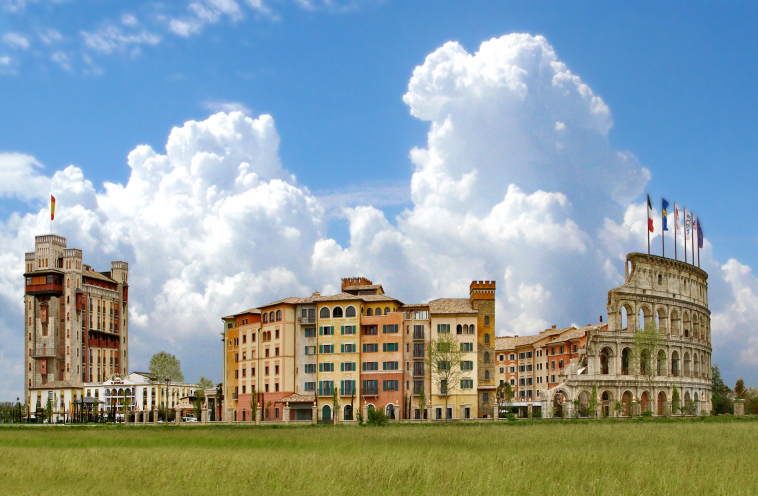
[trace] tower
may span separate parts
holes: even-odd
[[[479,416],[491,418],[494,414],[495,398],[497,388],[495,370],[495,301],[496,281],[472,281],[470,288],[470,298],[472,307],[478,312],[477,323],[478,395],[478,408]]]

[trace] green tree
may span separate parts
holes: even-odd
[[[587,415],[591,418],[597,418],[598,414],[598,408],[600,404],[598,397],[597,386],[593,385],[592,389],[591,396],[588,401],[587,410]]]
[[[123,403],[124,423],[128,422],[128,416],[130,415],[131,405],[131,399],[129,393],[129,388],[125,388],[123,396]]]
[[[729,413],[733,413],[733,405],[729,396],[732,392],[723,381],[721,375],[720,370],[717,364],[712,365],[712,401],[713,413],[716,415]]]
[[[195,419],[202,420],[202,408],[204,401],[205,394],[203,388],[198,388],[195,392],[195,397],[193,403],[195,415]]]
[[[659,352],[663,347],[665,340],[665,334],[660,331],[654,320],[650,319],[643,329],[638,329],[633,338],[630,359],[630,366],[633,370],[632,371],[637,378],[648,390],[648,402],[647,409],[651,411],[657,376],[658,378],[660,368],[661,375],[665,375],[665,364],[659,362],[657,358]]]
[[[52,409],[53,409],[51,397],[50,399],[49,395],[47,401],[43,414],[43,422],[46,418],[49,423],[53,422],[52,421]]]
[[[163,351],[153,355],[150,361],[149,370],[153,380],[161,384],[165,384],[165,402],[164,406],[168,409],[169,384],[172,382],[183,382],[184,378],[181,369],[180,361],[173,355]]]
[[[506,380],[498,386],[496,395],[498,406],[498,418],[504,418],[511,411],[513,395],[513,390],[510,384]]]
[[[744,382],[742,378],[739,378],[736,383],[735,386],[734,391],[736,399],[744,399],[746,394],[746,390]]]
[[[198,388],[204,390],[208,389],[212,389],[214,387],[213,382],[209,379],[205,377],[201,376],[197,384]]]
[[[459,388],[463,373],[463,359],[466,355],[462,350],[462,345],[458,340],[455,334],[447,333],[438,333],[436,339],[432,339],[427,348],[426,364],[431,375],[433,385],[437,387],[438,395],[444,397],[444,417],[447,418],[447,408],[449,397]]]
[[[255,421],[257,413],[258,395],[256,391],[254,384],[253,386],[251,386],[252,390],[251,399],[250,401],[251,415],[252,420]]]
[[[335,385],[333,388],[333,410],[332,414],[334,419],[338,418],[337,417],[339,406],[339,400],[338,389]]]
[[[672,401],[672,414],[677,414],[679,410],[680,406],[680,401],[681,401],[679,392],[676,386],[676,385],[673,386]]]

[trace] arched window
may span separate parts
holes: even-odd
[[[474,334],[475,332],[475,327],[473,324],[469,326],[468,334]]]
[[[484,376],[485,380],[489,380],[490,379],[490,375],[488,370],[485,370],[485,372]]]
[[[281,321],[282,317],[282,315],[281,310],[277,310],[276,313],[276,321]]]
[[[628,375],[629,373],[630,350],[629,348],[625,348],[622,352],[621,370],[621,374],[624,375]]]
[[[330,312],[328,308],[326,307],[322,307],[319,313],[319,318],[324,319],[328,319],[330,316]]]
[[[460,335],[461,334],[463,334],[463,326],[460,324],[459,323],[456,327],[456,333]]]
[[[268,315],[267,313],[263,313],[262,318],[263,323],[267,323],[268,321]]]
[[[381,308],[377,307],[375,311],[375,315],[379,316],[383,315],[382,314]]]
[[[662,275],[660,273],[658,276],[658,284],[659,286],[662,285],[663,281]]]
[[[389,307],[385,307],[384,311],[384,315],[388,315],[386,314],[390,313],[390,309]]]
[[[337,306],[333,308],[332,313],[332,317],[335,318],[342,318],[343,316],[343,311],[341,307]]]
[[[273,311],[272,310],[269,314],[269,322],[274,322],[275,320],[275,315]]]
[[[600,356],[600,366],[601,374],[605,375],[609,374],[609,367],[610,357],[612,352],[610,348],[606,347],[601,351]]]
[[[489,361],[489,353],[487,352],[485,352],[484,359],[484,361],[488,363]]]
[[[373,316],[373,309],[371,308],[367,308],[366,313],[367,316]]]
[[[356,316],[356,311],[354,306],[348,306],[345,311],[345,317],[350,318],[352,318]]]
[[[484,342],[485,344],[489,344],[490,342],[489,334],[487,332],[484,336]]]
[[[657,358],[657,375],[662,376],[666,375],[667,370],[666,359],[666,352],[663,350],[659,350]]]
[[[625,306],[621,306],[620,311],[621,330],[628,330],[628,308]]]

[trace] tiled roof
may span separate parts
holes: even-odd
[[[297,393],[293,393],[285,397],[277,402],[285,403],[289,402],[294,403],[313,403],[315,400],[315,395],[302,395]]]
[[[30,388],[31,389],[81,389],[85,386],[80,382],[65,380],[60,381],[55,381],[47,383],[46,384]]]
[[[347,286],[342,289],[345,291],[359,291],[364,290],[383,289],[381,285],[375,284],[373,285],[357,285]]]
[[[358,295],[362,300],[366,302],[373,302],[394,301],[400,303],[398,299],[385,295]]]
[[[556,337],[551,343],[564,342],[568,341],[572,339],[578,339],[582,337],[591,329],[596,328],[600,326],[587,326],[580,328],[571,330],[566,333]]]
[[[442,298],[429,302],[430,313],[435,314],[478,314],[477,310],[473,309],[471,302],[468,298]]]
[[[400,308],[401,310],[408,309],[427,309],[429,308],[429,304],[402,304]]]
[[[94,271],[90,269],[83,268],[83,276],[88,277],[93,279],[97,279],[102,281],[116,284],[116,281],[105,275],[99,272]]]
[[[263,305],[262,305],[258,308],[264,308],[277,305],[284,304],[296,304],[300,303],[304,300],[303,299],[295,297],[288,297],[274,302]]]
[[[516,347],[533,343],[545,336],[539,335],[528,335],[530,336],[507,337],[496,337],[495,350],[498,351],[511,350],[516,348]]]
[[[347,293],[340,293],[340,294],[328,296],[322,296],[312,297],[312,301],[318,302],[339,301],[362,301],[364,297]]]

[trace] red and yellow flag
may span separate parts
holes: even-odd
[[[54,196],[52,194],[51,196],[51,220],[54,220],[55,207],[55,203],[56,201]]]

